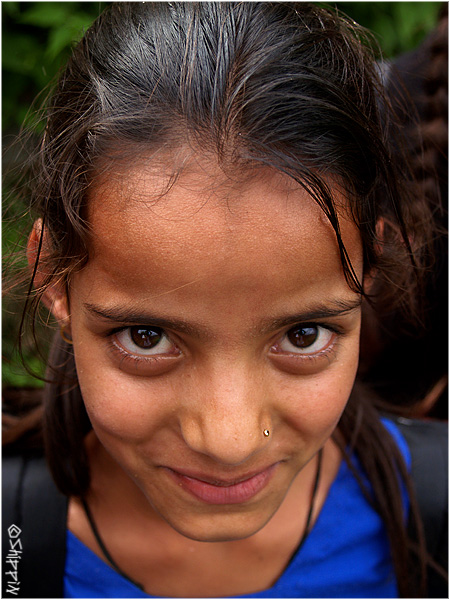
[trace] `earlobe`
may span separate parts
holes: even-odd
[[[62,281],[48,282],[48,273],[45,272],[45,260],[49,254],[45,228],[43,229],[42,219],[38,219],[34,224],[28,240],[27,249],[27,259],[30,270],[33,275],[33,284],[36,289],[45,287],[41,300],[62,327],[67,327],[70,321],[69,305],[66,287]]]

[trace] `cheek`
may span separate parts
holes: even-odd
[[[106,435],[136,444],[148,440],[153,436],[155,431],[162,429],[170,421],[173,414],[170,401],[170,391],[166,386],[155,380],[150,382],[144,378],[130,376],[117,369],[111,368],[107,363],[103,365],[101,359],[94,363],[75,348],[75,358],[79,383],[85,406],[94,429],[99,436]]]
[[[358,363],[358,346],[356,343],[353,348],[349,349],[342,361],[338,361],[322,372],[306,378],[295,378],[285,383],[284,387],[280,389],[285,414],[292,428],[301,433],[302,437],[305,441],[320,438],[326,440],[334,430],[347,403],[354,384]]]

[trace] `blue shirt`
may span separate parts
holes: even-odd
[[[343,461],[313,528],[300,550],[295,553],[286,569],[271,588],[257,593],[239,596],[243,598],[392,598],[398,596],[395,576],[390,555],[389,544],[384,525],[381,519],[368,503],[347,464]],[[115,571],[68,531],[67,536],[67,552],[65,576],[65,598],[151,598]],[[409,468],[410,456],[406,443],[396,427],[391,422],[383,422],[397,443]],[[368,483],[355,457],[354,462],[364,481]]]

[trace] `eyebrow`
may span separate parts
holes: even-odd
[[[150,325],[164,329],[175,330],[193,337],[206,339],[214,337],[210,330],[198,324],[193,324],[181,319],[164,318],[148,312],[143,313],[134,309],[101,307],[90,303],[85,303],[84,307],[88,313],[109,322],[136,325]],[[333,300],[319,305],[310,310],[284,316],[264,319],[258,326],[251,328],[264,334],[291,325],[329,318],[335,318],[354,311],[361,306],[362,298],[351,301],[343,300]]]
[[[110,308],[100,307],[90,303],[85,303],[84,308],[90,313],[97,317],[109,322],[120,323],[128,323],[134,325],[150,325],[164,329],[169,329],[181,332],[193,337],[211,337],[209,330],[197,324],[193,325],[182,319],[176,319],[160,317],[148,312],[143,313],[134,309]]]
[[[262,325],[262,332],[265,333],[291,325],[302,323],[312,322],[319,320],[334,318],[340,317],[359,309],[362,303],[362,297],[358,296],[355,300],[349,300],[333,299],[315,306],[310,310],[306,310],[299,313],[265,320]]]

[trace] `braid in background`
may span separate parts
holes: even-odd
[[[430,415],[444,419],[448,418],[447,398],[446,394],[448,358],[447,346],[448,268],[447,230],[448,208],[447,204],[448,170],[447,146],[448,142],[448,5],[443,4],[437,27],[417,49],[402,56],[386,67],[385,82],[387,92],[402,127],[408,165],[417,181],[420,199],[413,192],[409,199],[411,205],[420,205],[424,197],[431,210],[434,242],[429,262],[429,272],[421,301],[425,316],[423,332],[407,323],[402,315],[395,310],[377,316],[368,306],[363,330],[361,371],[365,381],[385,400],[416,416]]]

